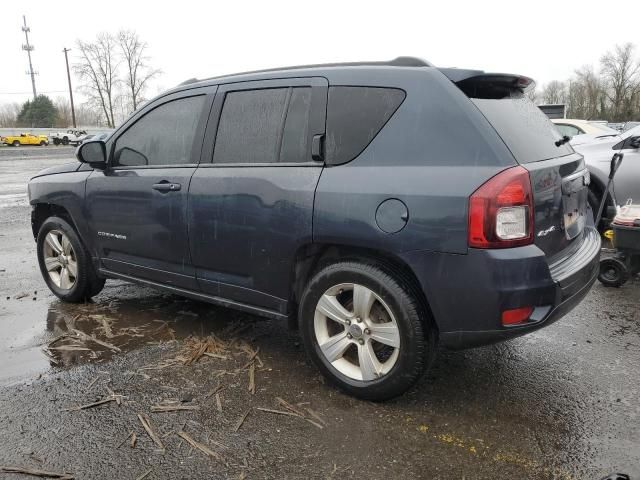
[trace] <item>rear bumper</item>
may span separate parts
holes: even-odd
[[[413,266],[427,297],[439,330],[440,343],[449,348],[459,349],[489,344],[517,337],[551,324],[569,312],[585,297],[598,275],[599,267],[600,237],[594,228],[586,226],[580,246],[569,255],[549,265],[543,252],[536,245],[500,250],[486,250],[470,249],[468,255],[457,255],[417,252],[411,252],[403,256],[409,265]],[[501,311],[524,306],[535,306],[534,312],[526,324],[509,327],[501,326]]]

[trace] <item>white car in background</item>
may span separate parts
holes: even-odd
[[[597,122],[577,119],[551,119],[561,134],[570,137],[572,146],[584,143],[588,143],[603,136],[612,136],[619,135],[620,131],[614,129],[601,122]]]
[[[607,200],[607,207],[614,207],[618,205],[624,205],[630,198],[635,204],[640,203],[640,125],[625,132],[615,132],[615,134],[605,134],[593,138],[588,142],[576,144],[572,143],[574,150],[583,155],[591,176],[589,203],[594,211],[598,206],[608,180],[611,158],[615,152],[625,153],[620,167],[615,176],[610,197]]]

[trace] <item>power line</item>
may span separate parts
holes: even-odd
[[[33,93],[31,92],[26,91],[28,92],[0,92],[0,95],[25,95]],[[42,91],[40,92],[44,94],[59,93],[64,93],[68,91],[66,90],[56,90],[52,91]]]
[[[26,20],[26,16],[23,15],[23,23],[22,30],[25,35],[26,43],[21,48],[26,51],[28,56],[29,66],[29,71],[26,73],[31,76],[32,87],[34,100],[36,99],[37,95],[36,91],[35,76],[38,73],[34,71],[32,64],[31,53],[34,49],[34,46],[29,43],[29,39],[28,34],[30,32],[30,28],[27,25]]]

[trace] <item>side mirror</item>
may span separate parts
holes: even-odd
[[[101,170],[105,169],[107,164],[106,159],[106,146],[104,141],[100,140],[90,140],[80,145],[76,150],[76,157],[80,162],[89,164],[93,168],[101,169]]]

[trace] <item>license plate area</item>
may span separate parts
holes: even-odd
[[[562,189],[563,224],[566,238],[570,240],[576,237],[582,233],[586,224],[588,199],[588,187],[590,179],[588,171],[586,170],[563,180]]]

